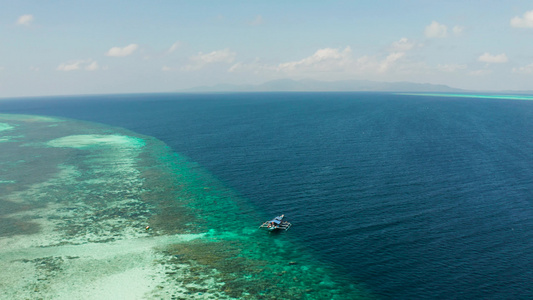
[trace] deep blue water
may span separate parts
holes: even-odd
[[[253,204],[267,217],[284,212],[294,224],[288,234],[315,251],[321,259],[336,267],[384,298],[397,299],[433,298],[524,299],[533,297],[533,102],[512,100],[453,98],[372,93],[265,93],[261,94],[219,94],[201,95],[167,94],[58,97],[0,100],[0,113],[21,113],[59,116],[99,122],[125,128],[160,139],[180,153],[203,166],[228,186]]]

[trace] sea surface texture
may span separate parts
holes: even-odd
[[[533,103],[530,96],[458,95],[367,93],[248,93],[239,94],[153,94],[0,99],[0,298],[59,298],[122,295],[145,299],[230,298],[255,299],[533,299]],[[283,212],[294,225],[289,231],[272,235],[257,228],[262,222]]]

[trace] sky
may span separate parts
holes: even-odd
[[[533,90],[533,1],[455,0],[440,1],[420,0],[392,0],[324,1],[304,0],[191,1],[169,0],[141,1],[15,0],[0,0],[0,98],[32,96],[125,93],[173,92],[194,87],[221,84],[260,84],[275,79],[358,80],[443,84],[458,88],[485,91],[512,90]]]

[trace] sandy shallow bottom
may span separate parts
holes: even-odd
[[[216,290],[217,286],[211,278],[202,286],[204,293],[191,293],[190,288],[198,288],[178,281],[189,276],[191,264],[175,262],[164,250],[171,245],[187,242],[204,237],[202,233],[186,233],[172,234],[145,229],[154,217],[155,205],[145,200],[151,198],[138,163],[147,146],[142,138],[109,133],[104,129],[78,125],[77,130],[88,134],[71,134],[72,126],[61,120],[26,116],[4,116],[0,128],[4,147],[0,182],[2,206],[9,208],[0,215],[3,227],[0,236],[0,299],[191,299],[220,299],[228,297]]]
[[[0,298],[5,299],[149,299],[161,298],[168,299],[204,298],[218,299],[226,297],[214,290],[210,293],[196,294],[189,292],[186,285],[181,286],[169,278],[168,256],[162,254],[155,249],[171,244],[186,242],[201,237],[201,235],[185,235],[129,239],[108,243],[94,243],[46,247],[19,248],[15,250],[0,251],[2,257],[0,279],[2,286]],[[187,277],[189,265],[183,264],[178,267],[172,263],[172,277]],[[212,289],[217,287],[212,283]]]

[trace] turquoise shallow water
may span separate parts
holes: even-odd
[[[0,266],[3,271],[0,277],[0,299],[71,299],[75,298],[96,299],[108,298],[112,295],[133,299],[187,299],[191,298],[214,299],[228,298],[249,299],[355,299],[372,297],[365,289],[315,259],[311,253],[291,240],[290,232],[274,235],[256,229],[262,222],[251,206],[198,165],[176,154],[160,141],[122,129],[73,120],[23,115],[0,115],[1,141],[0,192]]]
[[[533,100],[533,96],[529,95],[517,95],[509,94],[505,95],[505,94],[500,95],[496,94],[461,94],[439,93],[399,93],[398,95],[416,96],[431,97],[457,98],[462,98],[485,99],[492,99],[515,100]]]

